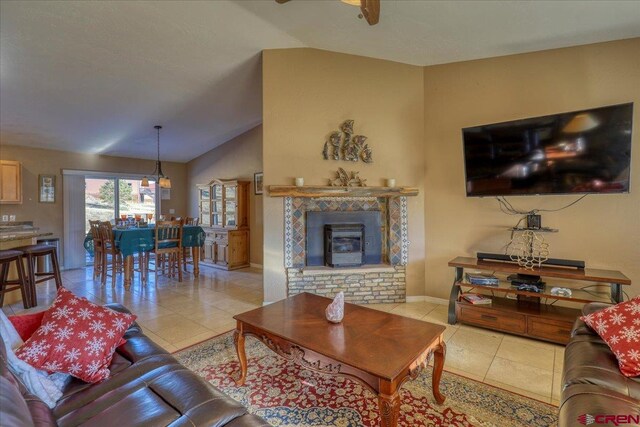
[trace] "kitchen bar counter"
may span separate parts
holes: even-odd
[[[32,222],[0,222],[0,249],[5,250],[33,244],[37,244],[37,238],[54,235],[52,232],[42,232],[37,228],[32,226]],[[19,291],[15,291],[6,294],[4,301],[5,306],[21,301],[21,295]],[[16,277],[15,265],[9,271],[10,278]]]
[[[31,232],[29,233],[23,232],[19,233],[7,233],[6,235],[0,232],[0,242],[6,242],[20,240],[37,238],[41,237],[50,236],[54,234],[50,232]]]

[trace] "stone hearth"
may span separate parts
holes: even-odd
[[[308,292],[331,297],[341,291],[345,292],[345,301],[361,303],[397,303],[406,301],[406,266],[408,259],[408,225],[406,197],[288,197],[284,197],[285,267],[287,275],[288,297],[303,292]],[[357,267],[334,268],[323,266],[306,266],[306,213],[312,211],[336,212],[380,211],[381,216],[382,264]]]

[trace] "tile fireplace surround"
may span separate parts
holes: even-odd
[[[350,302],[363,303],[400,303],[406,301],[406,266],[408,259],[408,221],[406,197],[340,197],[284,197],[285,266],[287,279],[288,297],[303,292],[310,292],[331,297],[342,290],[345,294],[345,299]],[[354,267],[336,268],[316,266],[306,267],[306,213],[310,211],[335,212],[380,211],[382,220],[382,256],[383,264]]]

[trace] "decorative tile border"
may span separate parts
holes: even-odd
[[[369,197],[338,197],[316,198],[301,198],[283,197],[284,209],[284,262],[286,268],[305,266],[306,256],[305,240],[306,236],[306,211],[365,211],[380,210],[383,219],[382,234],[383,259],[393,265],[406,265],[408,261],[408,214],[406,197],[381,198]]]
[[[329,212],[343,211],[347,212],[362,211],[380,211],[383,222],[381,229],[382,237],[383,259],[386,259],[388,246],[387,241],[387,231],[388,225],[386,220],[387,198],[363,197],[328,197],[326,198],[292,198],[291,205],[291,211],[285,206],[285,247],[285,267],[303,267],[306,262],[306,212],[312,211]],[[291,264],[286,263],[290,254]]]
[[[410,241],[408,236],[408,212],[407,197],[400,197],[401,213],[401,218],[400,223],[402,231],[401,236],[401,265],[408,265],[408,253]]]
[[[292,222],[293,204],[293,197],[286,197],[283,199],[284,207],[284,259],[285,267],[289,268],[293,266],[292,246],[293,240]]]

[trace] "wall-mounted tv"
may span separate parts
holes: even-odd
[[[493,196],[584,193],[629,193],[632,132],[633,102],[592,109],[472,127],[463,129],[464,153],[467,196]]]

